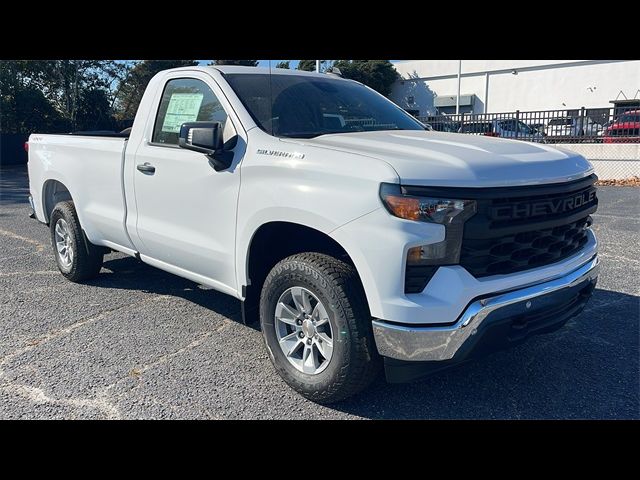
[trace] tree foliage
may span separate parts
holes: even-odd
[[[372,88],[387,97],[391,92],[392,85],[400,76],[389,60],[337,60],[332,66],[339,68],[343,77],[358,81]]]
[[[258,60],[212,60],[214,61],[210,64],[213,65],[229,65],[250,66],[258,66]]]
[[[2,132],[25,133],[41,127],[39,131],[63,131],[78,130],[78,116],[81,111],[106,112],[106,116],[97,115],[94,118],[102,122],[101,128],[111,127],[110,104],[111,90],[120,77],[125,68],[124,64],[108,60],[55,60],[19,61],[0,62],[0,90],[2,98]],[[99,95],[94,92],[104,92]]]
[[[146,87],[150,80],[159,72],[166,69],[188,66],[193,66],[199,63],[194,60],[144,60],[134,64],[128,71],[125,76],[119,84],[114,94],[113,110],[116,120],[121,121],[131,120],[134,118]]]
[[[297,69],[299,70],[310,71],[315,72],[316,66],[316,60],[300,60]],[[320,72],[324,72],[329,71],[333,64],[333,60],[320,60]]]
[[[89,60],[39,60],[33,61],[14,60],[0,62],[0,128],[3,133],[15,133],[26,134],[34,132],[57,133],[84,130],[120,130],[125,120],[130,122],[134,117],[147,84],[155,74],[164,69],[198,64],[195,60],[155,60],[133,61]]]
[[[399,77],[399,75],[389,60],[338,60],[334,61],[326,60],[322,60],[320,71],[329,71],[335,67],[339,68],[343,77],[356,80],[372,88],[386,96],[391,92],[391,86]],[[316,65],[316,60],[300,60],[297,69],[307,71],[315,71]]]
[[[0,65],[0,132],[5,133],[22,133],[30,131],[33,127],[41,124],[46,125],[50,128],[60,120],[60,116],[52,107],[39,89],[29,84],[28,78],[25,74],[28,62],[20,61],[2,61]]]
[[[309,71],[315,71],[316,65],[316,60],[300,60],[297,67],[298,70]]]
[[[290,60],[281,60],[283,61],[279,61],[275,66],[275,68],[288,69],[290,69]]]

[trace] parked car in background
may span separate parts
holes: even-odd
[[[495,120],[465,122],[460,128],[458,133],[477,134],[488,136],[507,138],[516,138],[524,140],[542,142],[544,136],[521,121],[513,118],[506,118]]]
[[[487,136],[498,136],[494,129],[493,122],[489,121],[483,122],[478,121],[476,122],[466,122],[459,128],[458,133],[480,134]]]
[[[603,143],[636,143],[640,142],[640,110],[629,110],[620,115],[614,120],[612,124],[606,127],[603,138]]]
[[[534,131],[541,134],[542,136],[546,135],[545,129],[546,127],[544,123],[535,123],[531,124],[531,123],[527,125]]]
[[[548,141],[557,141],[564,137],[593,136],[598,136],[598,132],[602,130],[602,126],[596,123],[589,117],[583,118],[566,116],[564,117],[557,117],[550,119],[545,129]]]
[[[460,128],[460,122],[456,121],[441,121],[436,119],[432,121],[430,119],[429,123],[434,131],[453,133],[457,133]]]

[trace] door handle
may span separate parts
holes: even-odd
[[[146,162],[143,164],[138,164],[136,168],[137,168],[138,171],[151,174],[155,173],[155,167],[150,164],[151,163]]]

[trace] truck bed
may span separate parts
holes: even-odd
[[[58,193],[56,182],[64,185],[75,204],[79,218],[89,240],[97,245],[132,247],[124,226],[126,215],[126,208],[123,183],[124,154],[129,135],[99,132],[79,132],[74,134],[58,135],[33,134],[29,138],[29,168],[30,189],[33,194],[34,210],[39,221],[47,222],[52,207],[52,196],[58,198],[65,193]]]

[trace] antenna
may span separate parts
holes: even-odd
[[[273,102],[272,79],[272,60],[269,60],[269,118],[271,133],[271,135],[274,135],[273,120]]]

